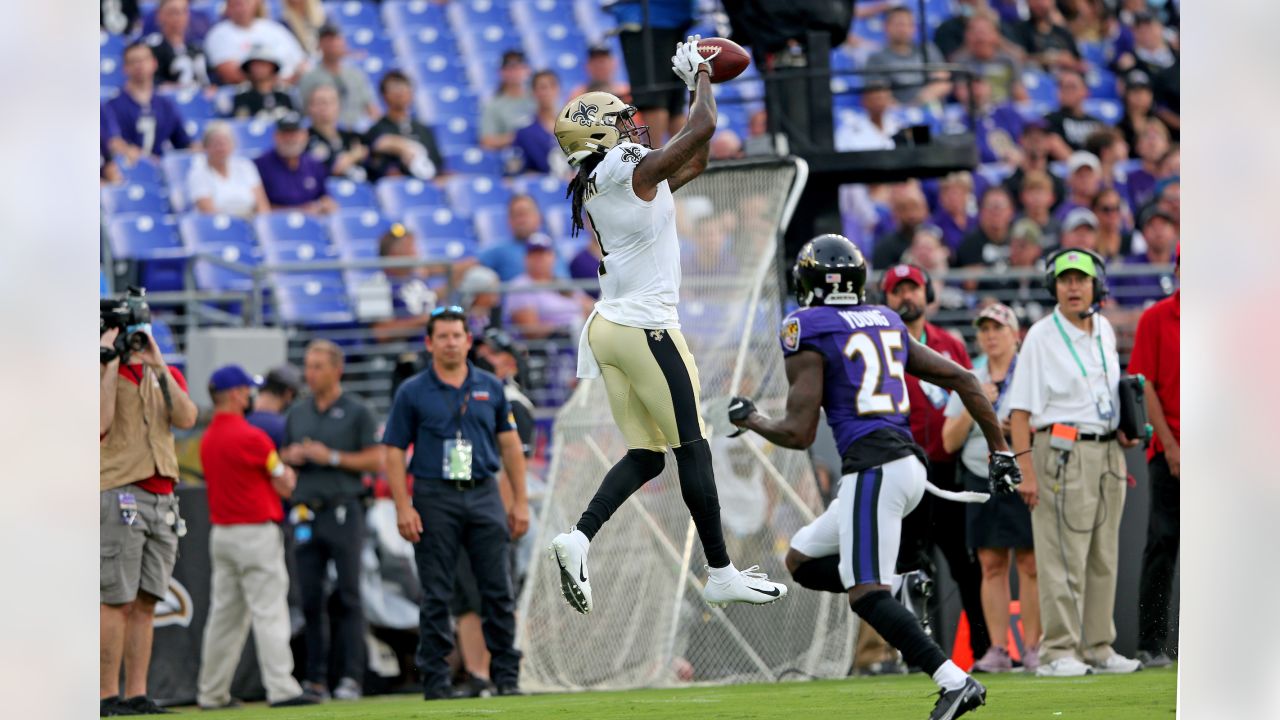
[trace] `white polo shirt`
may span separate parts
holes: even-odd
[[[1032,431],[1057,423],[1072,423],[1083,433],[1105,434],[1116,429],[1119,423],[1119,381],[1122,371],[1119,361],[1114,330],[1110,322],[1100,314],[1093,315],[1093,334],[1088,334],[1072,325],[1056,306],[1053,313],[1036,322],[1027,333],[1018,356],[1018,364],[1009,391],[1007,404],[1010,409],[1029,411]],[[1099,391],[1109,394],[1112,415],[1110,419],[1100,418],[1096,401]],[[1075,351],[1075,357],[1068,346],[1068,340]]]

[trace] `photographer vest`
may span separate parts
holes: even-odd
[[[179,470],[174,439],[170,426],[170,416],[157,378],[153,370],[143,366],[141,382],[136,386],[124,378],[120,378],[116,393],[116,410],[110,429],[100,445],[100,491],[116,488],[158,475],[178,480]],[[170,391],[174,392],[172,376]]]

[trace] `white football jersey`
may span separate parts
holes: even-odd
[[[641,200],[632,190],[632,177],[635,169],[649,149],[635,143],[622,143],[611,149],[592,173],[584,204],[598,236],[604,255],[600,271],[601,298],[596,304],[596,311],[610,321],[621,325],[651,329],[679,329],[677,308],[681,278],[680,249],[676,231],[674,200],[668,182],[662,180],[652,201]]]

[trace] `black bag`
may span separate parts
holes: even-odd
[[[1149,424],[1145,400],[1145,378],[1142,374],[1122,376],[1119,383],[1120,420],[1118,429],[1131,439],[1143,439],[1144,445],[1149,442],[1154,428]]]

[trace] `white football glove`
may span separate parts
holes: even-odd
[[[710,73],[711,68],[710,64],[712,59],[720,53],[720,48],[715,48],[709,56],[704,57],[698,50],[698,42],[701,38],[699,34],[688,37],[686,41],[677,45],[676,54],[671,58],[673,71],[686,85],[690,92],[696,90],[697,82],[697,74],[700,66],[706,64]]]

